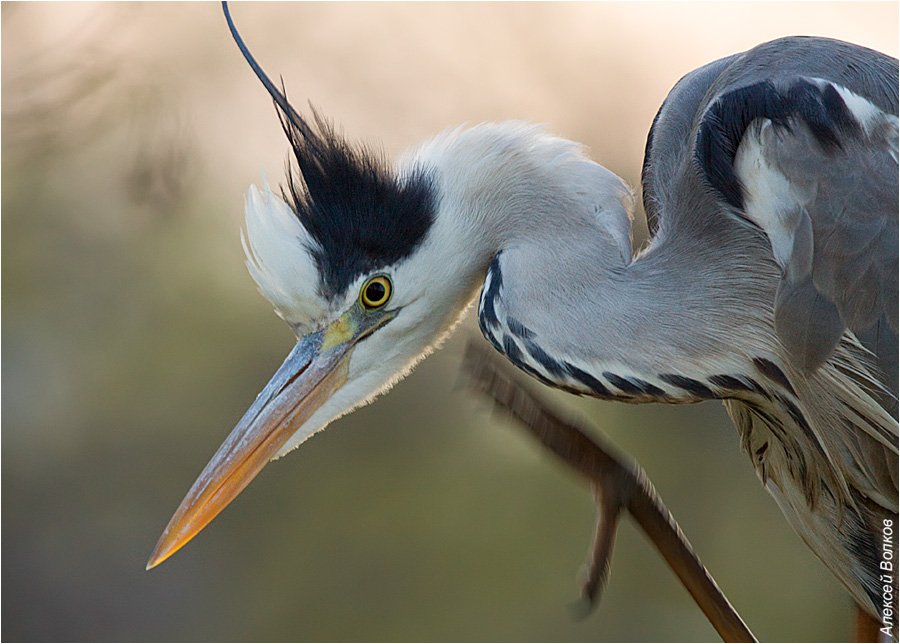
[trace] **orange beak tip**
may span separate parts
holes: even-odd
[[[351,342],[337,345],[323,356],[320,352],[321,332],[301,339],[259,396],[204,469],[183,500],[159,539],[146,565],[148,571],[162,563],[184,546],[236,498],[293,435],[332,394],[346,382]]]
[[[145,570],[148,571],[158,566],[168,559],[177,549],[173,549],[165,545],[165,539],[163,535],[156,545],[146,564]]]
[[[146,563],[145,570],[149,571],[156,567],[165,561],[165,557],[160,557],[158,553],[155,550],[154,552]]]

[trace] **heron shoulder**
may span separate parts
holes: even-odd
[[[828,38],[800,36],[791,36],[763,43],[745,52],[714,61],[687,74],[678,81],[663,102],[648,135],[642,176],[643,198],[651,232],[656,232],[659,225],[666,229],[679,223],[679,208],[673,207],[672,200],[688,191],[702,190],[707,178],[717,175],[727,176],[733,161],[733,153],[709,158],[699,148],[701,128],[712,121],[725,139],[738,139],[725,145],[735,149],[749,122],[740,111],[749,102],[764,103],[770,92],[758,91],[767,86],[773,86],[780,91],[802,79],[817,79],[836,84],[863,98],[885,113],[897,114],[897,60],[868,48]],[[723,106],[722,99],[734,93],[732,102]],[[699,166],[703,173],[698,177],[692,166]],[[796,102],[793,106],[802,111],[805,106]],[[809,98],[797,95],[796,100]]]
[[[705,230],[721,247],[735,221],[748,223],[767,236],[773,256],[785,273],[775,306],[779,335],[800,366],[815,369],[830,355],[847,326],[887,361],[881,366],[889,375],[896,371],[895,351],[882,351],[886,335],[896,344],[897,188],[897,60],[851,43],[815,37],[788,37],[764,43],[748,51],[700,68],[680,81],[662,106],[648,140],[643,181],[644,200],[652,226],[661,221],[656,238]]]
[[[740,136],[729,135],[717,113],[705,117],[698,136],[698,153],[703,155],[708,180],[734,214],[759,227],[767,236],[775,259],[783,271],[775,303],[775,323],[779,336],[803,368],[816,369],[832,352],[846,328],[862,336],[878,325],[897,332],[897,115],[884,112],[872,102],[843,86],[822,79],[805,78],[780,86],[767,82],[731,91],[710,108],[710,112],[732,112],[743,116],[728,119]],[[882,364],[888,378],[896,369],[896,364]],[[878,358],[889,361],[892,352],[884,353]]]

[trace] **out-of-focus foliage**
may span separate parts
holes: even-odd
[[[191,545],[156,571],[142,569],[157,536],[195,476],[291,345],[291,337],[245,276],[238,236],[242,190],[264,170],[276,182],[287,151],[271,106],[229,40],[217,4],[2,4],[3,640],[705,640],[716,636],[644,538],[626,523],[618,541],[609,586],[597,611],[579,622],[568,611],[593,524],[592,499],[579,482],[470,394],[455,387],[460,348],[478,333],[471,322],[386,398],[346,418],[265,473]],[[355,137],[382,144],[390,156],[450,124],[514,118],[545,122],[555,131],[589,145],[594,156],[637,186],[644,136],[661,99],[679,76],[704,62],[782,34],[813,33],[847,38],[896,54],[897,8],[891,4],[743,4],[253,5],[233,8],[244,35],[270,74],[282,74],[297,105],[311,99]],[[720,583],[760,637],[768,639],[834,639],[849,633],[850,600],[789,529],[752,474],[722,409],[714,404],[675,409],[607,404],[547,393],[547,398],[590,419],[641,461]]]

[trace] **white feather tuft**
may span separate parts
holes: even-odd
[[[316,242],[307,232],[289,206],[265,184],[262,189],[252,184],[247,193],[245,203],[245,220],[246,232],[241,230],[241,240],[246,256],[246,265],[261,294],[272,303],[278,315],[293,325],[303,325],[322,312],[322,303],[316,292],[320,280],[313,255],[318,248]]]

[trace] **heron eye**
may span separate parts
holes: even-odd
[[[382,275],[371,278],[364,285],[361,291],[360,299],[365,308],[370,309],[375,309],[384,306],[390,298],[391,294],[391,283],[388,277]]]

